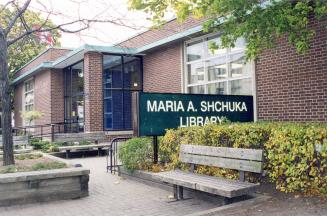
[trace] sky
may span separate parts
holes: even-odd
[[[56,24],[67,23],[67,22],[81,18],[104,20],[114,21],[116,24],[105,22],[107,23],[97,23],[92,25],[89,29],[76,34],[62,33],[61,42],[61,47],[75,48],[87,43],[87,44],[102,45],[111,45],[128,38],[147,29],[151,26],[151,22],[147,19],[149,15],[139,11],[128,11],[128,0],[33,0],[29,8],[30,9],[41,12],[42,16],[45,17],[51,12],[49,18]],[[72,25],[68,28],[75,29],[80,27],[79,25]],[[1,3],[9,1],[0,0]],[[19,1],[24,3],[24,0]]]
[[[113,21],[118,24],[108,23],[95,23],[87,30],[75,34],[63,33],[61,39],[61,46],[65,47],[74,48],[82,45],[86,43],[88,44],[101,45],[111,45],[128,38],[136,34],[145,30],[151,26],[151,22],[145,18],[150,16],[140,11],[128,11],[128,0],[38,0],[40,1],[34,0],[31,7],[42,10],[43,5],[47,8],[52,8],[50,9],[56,13],[49,18],[55,23],[58,24],[73,20],[80,17],[83,18],[105,20]],[[73,28],[80,28],[76,25],[69,27]]]

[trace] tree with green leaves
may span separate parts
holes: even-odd
[[[51,35],[47,35],[52,38],[44,38],[45,35],[39,35],[35,33],[28,36],[14,44],[8,48],[8,65],[9,75],[12,79],[15,71],[19,70],[21,67],[47,48],[47,47],[52,46],[60,46],[59,37],[60,39],[60,34],[58,30],[51,32]],[[42,17],[40,13],[31,10],[27,10],[24,15],[25,22],[30,26],[38,26],[42,25],[45,21]],[[12,30],[12,34],[19,35],[25,30],[23,26],[22,20],[17,20]],[[0,17],[12,17],[13,13],[8,9],[5,9],[0,12]],[[45,24],[49,27],[53,27],[55,25],[50,21]],[[1,25],[5,25],[5,19],[0,20]]]
[[[163,23],[166,13],[174,13],[181,22],[192,15],[195,18],[207,18],[202,27],[204,32],[222,32],[221,44],[210,43],[210,48],[215,49],[219,47],[233,47],[238,37],[243,37],[247,42],[246,58],[250,59],[255,59],[260,53],[263,50],[274,46],[278,38],[286,36],[289,43],[293,45],[298,53],[304,53],[310,48],[309,43],[316,32],[312,29],[308,28],[311,16],[317,19],[321,19],[327,15],[327,0],[164,0],[160,1],[154,0],[129,0],[130,8],[144,11],[150,14],[153,20],[156,25]]]

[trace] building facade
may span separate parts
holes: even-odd
[[[66,124],[65,132],[122,131],[128,131],[132,130],[131,115],[131,94],[136,91],[172,93],[220,94],[237,95],[254,95],[255,120],[298,121],[314,121],[323,122],[327,121],[327,20],[318,21],[312,20],[310,27],[316,29],[316,34],[311,43],[311,48],[308,53],[303,55],[297,54],[292,46],[288,45],[286,38],[281,38],[275,48],[263,51],[257,60],[250,62],[245,61],[245,54],[246,42],[241,38],[237,40],[235,47],[226,49],[210,50],[208,44],[212,41],[220,43],[219,34],[202,34],[202,20],[189,19],[181,25],[175,20],[169,21],[163,28],[149,30],[128,39],[111,47],[85,45],[75,50],[52,48],[47,50],[28,63],[16,73],[13,83],[15,91],[15,109],[14,118],[16,126],[27,126],[20,114],[25,111],[35,110],[43,112],[43,117],[35,120],[32,124],[39,125],[61,123]]]

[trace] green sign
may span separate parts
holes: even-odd
[[[224,117],[233,122],[249,122],[254,120],[253,109],[253,96],[216,95],[183,94],[157,93],[148,93],[138,92],[133,94],[133,125],[134,133],[139,136],[151,136],[164,135],[166,129],[195,126],[203,126],[209,123],[220,123],[224,118]]]

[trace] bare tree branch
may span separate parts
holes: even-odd
[[[22,8],[18,10],[16,14],[9,23],[6,29],[5,30],[5,35],[7,36],[15,24],[18,18],[22,16],[27,9],[31,1],[32,0],[27,0],[24,4]]]

